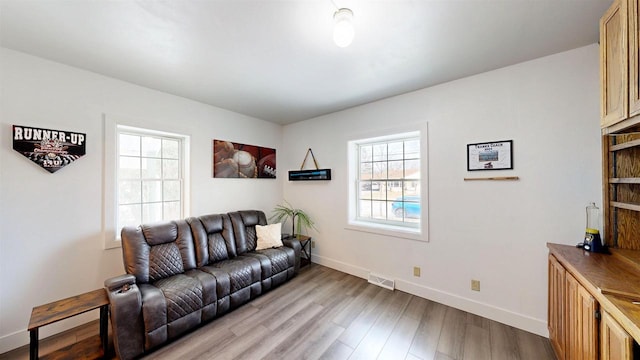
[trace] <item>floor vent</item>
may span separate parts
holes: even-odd
[[[368,282],[375,285],[391,290],[394,290],[395,286],[395,284],[394,280],[378,275],[371,273],[369,273]]]

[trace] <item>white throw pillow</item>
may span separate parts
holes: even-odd
[[[276,223],[278,224],[264,225],[266,226],[256,225],[257,243],[256,250],[259,250],[283,246],[281,238],[281,223]]]

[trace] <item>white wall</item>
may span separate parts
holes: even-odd
[[[581,241],[585,227],[585,206],[591,201],[601,204],[601,164],[599,119],[598,46],[592,45],[395,97],[285,127],[283,136],[288,151],[281,156],[280,168],[297,169],[308,146],[312,148],[322,168],[332,168],[333,181],[325,182],[287,182],[284,186],[284,197],[295,206],[305,208],[317,222],[318,232],[311,232],[315,239],[314,261],[363,277],[370,271],[394,278],[399,289],[419,295],[546,336],[547,282],[547,242],[575,244]],[[428,122],[428,171],[430,239],[428,243],[346,230],[347,164],[347,142],[369,132],[417,122]],[[514,171],[466,172],[466,144],[499,140],[514,140]],[[520,181],[484,181],[464,182],[463,177],[520,176]],[[481,280],[481,292],[470,291],[471,278]],[[422,278],[413,277],[413,266],[421,266]]]
[[[32,307],[101,287],[105,279],[123,272],[121,249],[104,250],[102,231],[103,208],[102,204],[103,178],[112,174],[105,174],[103,168],[103,113],[129,119],[131,125],[191,135],[191,216],[245,209],[259,209],[269,212],[282,198],[282,175],[276,180],[267,179],[245,180],[212,178],[212,139],[216,138],[275,148],[280,152],[282,136],[281,126],[166,94],[6,49],[0,49],[0,353],[25,344],[28,340],[27,326]],[[80,132],[87,134],[86,155],[52,175],[12,149],[12,124]],[[98,317],[96,312],[41,329],[41,337]]]
[[[584,208],[589,201],[601,202],[601,167],[598,116],[598,47],[593,45],[411,93],[284,127],[241,115],[5,49],[0,49],[0,354],[28,342],[27,326],[31,307],[101,287],[105,278],[122,273],[121,249],[103,250],[102,221],[103,162],[103,113],[129,119],[132,125],[191,135],[191,215],[253,208],[268,211],[283,198],[311,213],[316,221],[314,261],[363,277],[369,270],[395,278],[398,288],[546,336],[546,241],[575,245],[584,233]],[[429,131],[429,244],[346,230],[347,141],[368,132],[427,120]],[[87,156],[51,175],[12,149],[10,127],[14,124],[87,133]],[[279,180],[211,179],[211,139],[217,138],[278,148]],[[514,171],[466,173],[466,143],[508,139],[514,139]],[[322,168],[332,168],[332,182],[283,182],[288,169],[297,169],[308,147],[312,148]],[[465,176],[516,175],[522,179],[516,182],[463,182]],[[42,329],[41,337],[96,317],[89,315]],[[481,293],[469,290],[471,277],[482,281]],[[412,277],[413,265],[422,267],[421,278]]]

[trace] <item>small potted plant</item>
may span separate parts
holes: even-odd
[[[307,213],[303,210],[294,208],[292,205],[285,200],[285,205],[279,204],[273,209],[273,213],[269,220],[276,223],[286,220],[290,219],[292,224],[292,236],[301,235],[305,228],[309,228],[316,229],[313,221]],[[296,235],[296,226],[299,232]]]

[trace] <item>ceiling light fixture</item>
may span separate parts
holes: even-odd
[[[346,8],[339,8],[334,14],[334,32],[333,37],[336,45],[343,48],[348,46],[352,43],[355,34],[353,22],[353,13],[350,9]]]

